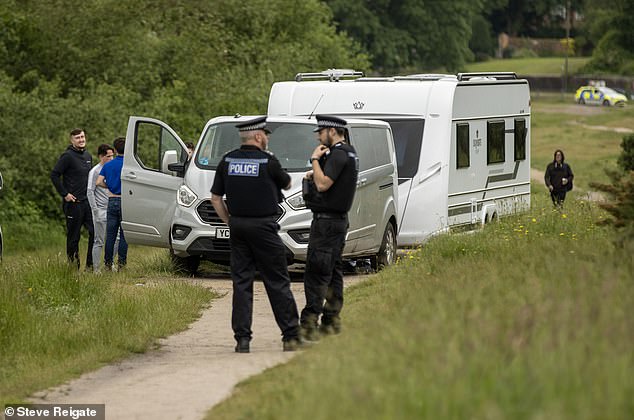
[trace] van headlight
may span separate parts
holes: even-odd
[[[303,198],[302,191],[299,191],[299,192],[290,197],[286,200],[289,206],[294,210],[299,210],[306,209],[306,204]]]
[[[190,189],[184,185],[179,188],[177,195],[177,203],[182,206],[186,207],[190,207],[198,198],[196,194]]]

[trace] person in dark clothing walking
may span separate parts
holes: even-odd
[[[252,336],[253,284],[256,269],[261,273],[276,321],[281,331],[284,351],[293,351],[300,347],[298,313],[296,304],[290,288],[290,278],[287,267],[285,248],[278,234],[280,228],[277,222],[280,212],[278,204],[283,196],[280,190],[291,188],[291,178],[274,155],[267,151],[269,132],[266,127],[266,117],[260,117],[237,125],[242,143],[240,148],[225,154],[218,165],[211,190],[211,202],[219,217],[229,225],[231,250],[230,263],[233,288],[232,326],[237,344],[234,351],[247,354]]]
[[[544,179],[545,179],[545,183],[550,192],[553,203],[556,207],[562,207],[565,199],[566,193],[572,189],[574,175],[569,165],[564,162],[565,159],[563,151],[558,149],[554,153],[554,160],[547,166]]]
[[[310,341],[318,340],[320,332],[326,334],[339,333],[341,329],[340,313],[343,306],[343,279],[342,254],[349,224],[347,215],[353,203],[358,175],[359,162],[355,149],[346,142],[346,121],[334,116],[316,115],[318,125],[315,130],[318,134],[319,145],[313,152],[310,159],[313,170],[306,173],[305,182],[307,192],[304,196],[307,207],[311,209],[313,217],[311,225],[304,279],[306,306],[302,311],[300,320],[302,337]],[[321,325],[318,324],[321,315]]]
[[[62,204],[66,219],[67,235],[67,256],[70,263],[76,264],[79,270],[80,265],[79,252],[79,246],[81,227],[85,226],[89,234],[86,263],[86,269],[93,269],[92,252],[94,237],[92,214],[87,197],[87,190],[88,176],[92,166],[92,156],[86,150],[86,138],[83,129],[77,128],[70,131],[70,145],[59,158],[51,173],[51,179],[57,191],[63,199]]]

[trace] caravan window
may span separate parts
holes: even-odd
[[[363,127],[354,127],[352,130],[352,141],[351,143],[357,152],[359,157],[359,170],[362,171],[369,169],[391,164],[391,155],[388,144],[387,130],[383,128]]]
[[[505,125],[504,121],[487,122],[487,164],[491,164],[500,163],[505,161]]]
[[[457,124],[456,129],[456,167],[460,168],[470,167],[469,126],[468,122],[463,124]]]
[[[412,178],[417,173],[421,150],[424,126],[424,120],[420,119],[382,119],[391,125],[394,142],[396,149],[396,153],[398,172],[399,178]]]
[[[526,142],[527,132],[526,123],[525,119],[515,119],[514,124],[514,161],[522,160],[526,160]]]

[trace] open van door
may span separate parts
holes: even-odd
[[[178,188],[183,184],[183,174],[188,155],[186,146],[172,129],[164,123],[155,119],[131,116],[129,120],[126,137],[123,169],[121,174],[122,190],[122,226],[128,243],[168,248],[170,244],[170,231],[176,205]],[[171,164],[177,164],[179,171],[167,167]]]

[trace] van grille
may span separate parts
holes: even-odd
[[[206,200],[201,202],[197,208],[197,212],[199,216],[203,221],[203,222],[208,223],[213,226],[227,226],[221,219],[216,212],[213,206],[209,200]],[[277,220],[279,221],[285,212],[284,208],[280,205],[278,205],[281,213]]]
[[[225,226],[225,224],[218,215],[213,207],[213,206],[209,200],[203,200],[197,208],[197,212],[199,216],[205,223],[209,223],[213,226]]]

